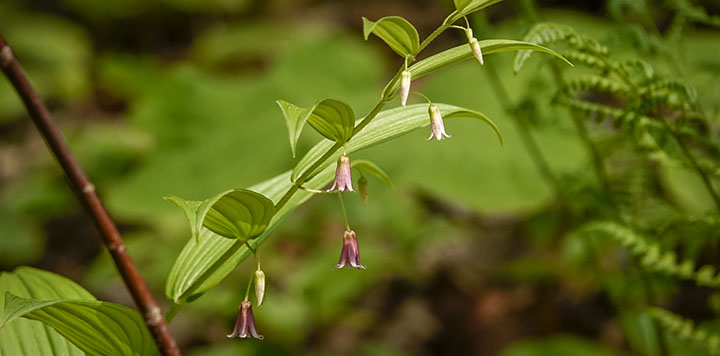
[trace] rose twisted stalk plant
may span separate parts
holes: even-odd
[[[421,127],[431,126],[431,137],[439,140],[451,137],[445,131],[443,118],[468,117],[480,119],[489,125],[502,144],[502,139],[496,125],[480,112],[445,104],[435,103],[420,93],[409,91],[412,81],[451,65],[473,58],[483,65],[485,55],[512,50],[532,50],[548,53],[570,63],[552,50],[532,43],[510,40],[476,40],[465,16],[501,0],[455,0],[455,9],[436,30],[420,43],[418,33],[411,23],[401,17],[391,16],[374,21],[363,18],[365,40],[372,34],[381,39],[402,58],[402,65],[384,87],[378,102],[366,116],[358,119],[349,104],[337,99],[323,99],[308,107],[301,107],[282,100],[277,101],[287,124],[291,153],[296,156],[296,144],[307,123],[325,138],[304,155],[292,170],[247,189],[229,190],[203,201],[189,201],[173,196],[165,198],[182,209],[190,223],[192,236],[176,261],[166,283],[166,295],[174,304],[165,316],[169,323],[183,305],[196,299],[217,284],[250,255],[255,253],[271,232],[290,211],[313,195],[331,192],[338,195],[346,226],[339,262],[335,268],[352,267],[362,269],[356,233],[350,227],[342,196],[346,192],[353,192],[352,169],[359,171],[361,177],[356,184],[365,201],[367,194],[367,180],[362,173],[373,175],[392,186],[390,179],[384,171],[372,162],[349,158],[353,153],[371,145],[394,138]],[[265,274],[250,277],[245,298],[241,303],[236,326],[231,336],[247,336],[260,337],[255,330],[249,293],[254,279],[259,305],[264,292]],[[468,42],[416,61],[417,56],[438,36],[450,27],[464,30]],[[418,94],[427,100],[427,104],[406,105],[410,93]],[[400,107],[383,110],[395,98],[400,98]],[[463,19],[466,27],[454,24]],[[332,182],[329,190],[321,190]]]

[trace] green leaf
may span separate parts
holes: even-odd
[[[445,21],[446,24],[452,24],[456,21],[469,14],[475,12],[502,1],[503,0],[454,0],[456,11],[452,12]]]
[[[396,16],[390,16],[382,18],[375,22],[369,20],[363,16],[363,34],[366,41],[372,32],[379,37],[392,49],[397,53],[404,58],[415,58],[419,49],[419,36],[417,31],[412,24],[402,17]]]
[[[404,134],[418,128],[428,126],[430,123],[427,104],[416,104],[396,108],[380,112],[375,119],[352,138],[346,145],[346,152],[350,153],[368,147]],[[482,113],[446,104],[436,104],[444,118],[463,117],[469,117],[478,118],[486,122],[496,134],[502,145],[502,138],[496,125]],[[294,169],[291,178],[294,181],[314,162],[322,156],[334,144],[329,141],[323,141],[314,146],[298,163]],[[338,151],[321,165],[319,169],[310,174],[310,178],[337,160],[342,152]]]
[[[285,118],[288,131],[291,149],[294,158],[296,155],[296,146],[305,124],[309,117],[310,111],[309,109],[302,108],[290,103],[280,100],[275,101],[280,107]]]
[[[113,303],[90,300],[77,300],[63,299],[42,301],[29,298],[21,298],[8,291],[5,296],[4,310],[0,316],[0,330],[15,319],[20,317],[39,321],[51,327],[89,355],[98,356],[128,356],[157,355],[157,349],[141,315],[134,309]],[[31,337],[31,335],[20,335],[20,337]]]
[[[438,70],[468,59],[474,58],[470,46],[465,44],[446,50],[420,61],[409,67],[413,80],[417,79]],[[570,62],[561,55],[554,51],[545,47],[535,44],[527,42],[508,40],[492,39],[494,40],[484,40],[478,42],[484,55],[509,51],[520,50],[530,50],[548,53],[561,59],[572,66]],[[394,92],[398,89],[400,84],[399,80],[395,80],[389,87],[390,89],[386,92]]]
[[[228,192],[224,192],[203,201],[195,201],[185,200],[182,198],[172,195],[164,197],[165,200],[170,202],[179,207],[185,214],[190,224],[192,237],[197,240],[203,227],[203,223],[207,214],[211,207],[221,196]]]
[[[327,138],[334,141],[344,143],[351,137],[354,126],[355,118],[354,113],[350,106],[344,102],[333,99],[323,99],[313,106],[310,110],[309,116],[307,120],[310,125],[321,134]]]
[[[210,207],[207,212],[203,221],[203,226],[215,233],[228,238],[246,241],[260,236],[266,229],[273,215],[275,210],[273,202],[261,194],[248,190],[232,190],[221,195]]]
[[[35,321],[20,318],[7,325],[0,330],[0,356],[28,356],[61,354],[69,356],[85,356],[82,351],[50,327]],[[83,288],[67,278],[45,271],[29,267],[19,267],[12,272],[0,272],[0,314],[4,312],[5,298],[7,291],[23,297],[39,299],[57,299],[64,298],[80,300],[96,300],[93,296]]]
[[[352,167],[364,172],[366,172],[374,175],[380,179],[388,185],[391,189],[395,189],[395,187],[388,175],[380,168],[375,164],[368,160],[353,160],[352,163]]]
[[[238,244],[236,240],[224,238],[207,229],[203,229],[197,240],[190,239],[185,246],[175,262],[167,279],[165,292],[168,299],[177,304],[181,304],[193,301],[220,282],[246,258],[252,253],[245,244]],[[276,203],[291,187],[290,170],[273,178],[253,186],[248,189],[264,195]],[[282,208],[276,211],[264,233],[248,243],[256,247],[263,243],[269,235],[289,212],[312,196],[310,192],[300,190]],[[327,185],[334,178],[334,167],[329,167],[305,184],[306,188],[319,189]]]

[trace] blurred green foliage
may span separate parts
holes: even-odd
[[[650,283],[660,302],[688,304],[680,292],[703,296],[708,293],[632,268],[629,255],[607,240],[581,239],[567,233],[587,220],[612,211],[590,168],[592,164],[574,130],[569,111],[554,102],[557,90],[547,61],[532,57],[518,75],[512,75],[513,54],[488,55],[484,66],[465,62],[412,84],[434,100],[482,111],[498,124],[506,144],[503,149],[481,122],[449,119],[446,128],[452,140],[426,143],[427,132],[417,132],[356,154],[381,166],[399,189],[393,191],[371,176],[369,203],[363,206],[358,195],[347,199],[348,212],[360,241],[366,272],[332,270],[340,249],[343,221],[335,200],[320,195],[286,219],[260,252],[268,282],[266,303],[255,312],[264,342],[226,340],[253,263],[244,264],[223,283],[181,313],[171,326],[188,355],[336,355],[499,354],[504,356],[567,355],[700,355],[703,350],[667,332],[659,342],[655,323],[638,307],[645,303],[643,283]],[[360,17],[394,15],[378,1],[365,5],[313,2],[229,0],[102,1],[62,0],[52,6],[18,1],[0,2],[0,28],[63,129],[73,149],[124,232],[128,249],[158,297],[170,267],[189,235],[184,217],[161,197],[170,194],[200,200],[231,187],[243,188],[293,167],[282,115],[274,101],[280,98],[306,107],[323,97],[341,98],[362,116],[372,107],[397,60],[379,42],[362,42]],[[6,81],[0,81],[0,269],[25,264],[38,265],[70,273],[100,298],[131,304],[105,251],[78,262],[57,245],[79,246],[86,229],[74,225],[81,213],[58,170],[26,121],[23,107]],[[646,13],[664,20],[673,8],[658,2],[608,1],[609,18],[570,10],[540,11],[544,20],[569,25],[610,48],[613,59],[644,58],[661,74],[678,77],[698,89],[698,102],[716,130],[719,114],[720,32],[687,24],[673,43],[648,29]],[[646,170],[625,137],[615,137],[611,127],[588,122],[594,140],[617,168],[638,167],[623,178],[626,202],[638,227],[654,229],[673,218],[711,214],[713,203],[696,174],[689,169],[657,164]],[[685,256],[715,262],[717,224],[668,226],[673,233],[659,242],[667,249],[679,248]],[[492,23],[475,30],[476,35],[521,39],[533,24],[524,1],[510,2],[490,12]],[[564,190],[558,195],[529,157],[512,116],[525,112],[533,135]],[[428,4],[431,10],[415,10],[408,1],[395,4],[425,35],[422,17],[442,22],[443,4]],[[500,100],[489,69],[495,72],[519,109],[512,111]],[[307,130],[298,143],[299,158],[321,137]],[[669,191],[672,201],[658,204],[651,190],[657,183]],[[532,306],[524,306],[522,287],[532,287]],[[459,32],[442,40],[453,45],[463,41]],[[496,325],[483,325],[495,313],[504,313]],[[701,308],[699,322],[717,317]],[[345,6],[353,10],[350,24],[341,13]],[[300,7],[305,17],[287,15]],[[485,348],[472,348],[475,335]],[[589,73],[578,65],[572,74]],[[164,27],[171,34],[151,32]]]

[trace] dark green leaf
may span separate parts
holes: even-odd
[[[225,237],[244,241],[256,238],[262,234],[266,229],[275,211],[273,202],[261,194],[248,190],[234,190],[222,194],[210,207],[207,212],[203,221],[203,226],[217,234]]]
[[[389,16],[382,18],[375,22],[369,20],[363,16],[363,28],[364,38],[367,40],[370,34],[373,33],[382,39],[392,49],[397,53],[404,58],[414,58],[418,51],[419,47],[419,38],[418,33],[412,24],[402,17],[396,16]]]

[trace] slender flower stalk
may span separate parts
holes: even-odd
[[[366,204],[367,202],[369,192],[368,191],[368,180],[363,176],[361,176],[358,180],[358,190],[362,200],[363,204]]]
[[[430,104],[428,110],[431,122],[431,134],[427,140],[431,140],[434,136],[437,140],[441,140],[444,138],[448,138],[452,137],[445,132],[444,123],[440,112],[436,105]]]
[[[359,250],[355,231],[350,230],[346,230],[344,234],[343,241],[343,246],[341,252],[340,258],[336,268],[352,267],[354,268],[365,269],[366,267],[362,265],[359,254]]]
[[[337,163],[336,174],[334,182],[332,186],[328,191],[328,192],[336,190],[340,192],[348,191],[353,192],[351,172],[351,165],[349,157],[345,153],[339,157]]]
[[[411,83],[412,76],[410,72],[405,69],[401,74],[401,82],[399,90],[400,94],[401,101],[401,105],[405,108],[407,101],[410,91]]]

